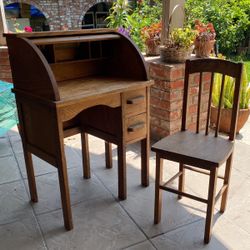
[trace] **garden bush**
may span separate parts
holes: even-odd
[[[149,26],[154,23],[158,23],[161,19],[162,11],[162,0],[138,0],[133,9],[126,4],[125,0],[118,0],[114,2],[109,15],[106,20],[108,21],[108,27],[113,28],[120,28],[127,29],[131,38],[137,45],[141,50],[144,50],[144,42],[141,33],[142,28]]]
[[[212,0],[208,1],[194,0],[187,0],[185,4],[186,20],[187,23],[193,25],[195,20],[198,19],[205,23],[209,22],[213,22],[217,35],[217,42],[219,47],[219,51],[224,54],[229,55],[236,52],[237,47],[246,45],[241,42],[247,42],[249,38],[250,30],[250,0]]]

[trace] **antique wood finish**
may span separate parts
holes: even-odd
[[[220,212],[224,212],[226,207],[229,183],[232,165],[232,158],[234,147],[234,142],[239,104],[240,87],[241,81],[242,64],[216,59],[195,59],[186,61],[182,121],[181,131],[175,134],[161,140],[153,145],[152,149],[156,154],[155,213],[155,223],[159,223],[161,215],[161,190],[172,192],[177,194],[179,199],[184,196],[207,204],[207,210],[204,237],[204,243],[209,243],[211,236],[211,232],[213,221],[213,215],[215,202],[222,196]],[[209,122],[214,73],[222,74],[221,92],[220,96],[219,105],[221,109],[223,95],[225,76],[228,75],[236,79],[235,80],[233,114],[231,122],[231,128],[228,139],[218,136],[218,129],[220,118],[220,113],[219,111],[214,135],[209,135]],[[201,198],[191,194],[184,192],[185,172],[186,169],[209,175],[209,182],[208,195],[207,199]],[[199,84],[196,132],[187,131],[186,122],[188,115],[188,100],[189,84],[190,74],[199,73]],[[202,101],[203,75],[206,72],[211,73],[211,78],[209,90],[209,96],[207,106],[208,110],[205,131],[201,131],[200,125],[201,111],[201,106],[204,102]],[[162,159],[172,160],[179,163],[179,172],[168,181],[163,184],[161,179],[162,171]],[[223,186],[216,196],[216,187],[217,177],[224,180]],[[178,190],[168,186],[175,178],[179,178]],[[224,176],[218,176],[218,168],[226,162],[225,172]]]
[[[112,168],[112,150],[111,143],[118,144],[118,195],[120,199],[126,199],[126,145],[141,140],[142,166],[141,182],[143,186],[148,186],[149,138],[149,87],[152,83],[148,79],[143,58],[130,39],[111,29],[99,29],[97,30],[90,30],[5,34],[9,50],[14,86],[20,124],[20,128],[31,198],[34,202],[38,201],[34,172],[31,155],[34,154],[57,168],[60,187],[65,229],[69,230],[73,228],[66,163],[63,139],[74,134],[81,133],[83,164],[83,178],[91,178],[88,139],[88,133],[101,138],[105,140],[106,168]]]

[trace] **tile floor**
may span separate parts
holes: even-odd
[[[237,138],[228,208],[226,212],[222,215],[216,210],[212,239],[209,245],[203,245],[205,205],[185,198],[178,202],[175,195],[164,192],[163,214],[161,224],[153,225],[154,185],[154,154],[150,159],[150,186],[146,188],[140,186],[140,157],[138,145],[133,145],[127,148],[127,162],[128,198],[124,201],[117,200],[117,158],[115,145],[113,148],[113,169],[104,169],[104,142],[94,137],[90,137],[91,164],[92,178],[88,180],[82,179],[82,171],[79,135],[65,140],[74,224],[74,229],[68,232],[64,231],[57,174],[56,169],[36,157],[33,157],[39,198],[39,202],[35,204],[29,203],[29,195],[21,143],[16,127],[0,139],[0,250],[38,250],[55,249],[59,250],[84,249],[90,250],[117,249],[142,250],[161,249],[214,249],[218,250],[233,249],[250,249],[250,172],[249,164],[250,160],[250,120]],[[198,194],[205,194],[207,187],[207,177],[192,173],[188,173],[187,180],[187,189]],[[167,177],[177,169],[175,163],[165,162],[168,173],[163,173]]]

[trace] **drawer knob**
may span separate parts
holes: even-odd
[[[134,132],[139,130],[143,128],[144,128],[145,124],[145,122],[138,122],[138,123],[131,125],[127,128],[127,131],[130,132]]]
[[[127,104],[137,104],[142,102],[143,101],[145,97],[142,95],[138,95],[140,96],[137,96],[127,99]]]

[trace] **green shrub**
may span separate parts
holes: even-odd
[[[242,45],[242,41],[247,40],[250,32],[250,0],[212,0],[208,1],[194,0],[187,0],[185,4],[186,20],[187,23],[193,25],[195,20],[198,19],[205,23],[209,22],[213,23],[216,31],[217,37],[216,39],[218,43],[220,52],[224,54],[228,55],[235,52],[238,46]]]
[[[144,49],[144,42],[141,33],[142,28],[149,26],[154,23],[158,23],[160,21],[162,12],[162,0],[154,0],[152,5],[151,2],[153,1],[148,0],[138,1],[133,11],[125,2],[125,0],[118,0],[114,2],[112,7],[110,10],[110,15],[106,19],[108,22],[108,27],[113,28],[121,28],[121,27],[129,29],[132,40],[136,43],[138,47],[142,50]]]

